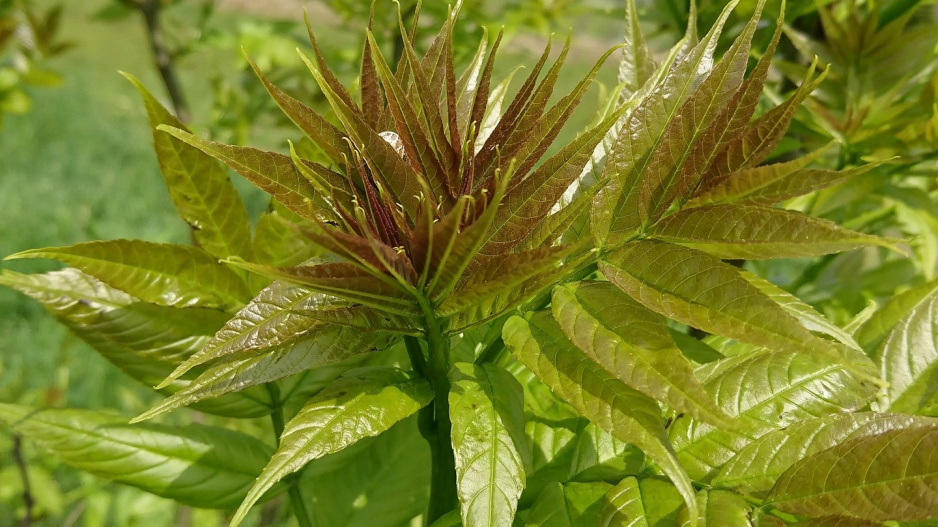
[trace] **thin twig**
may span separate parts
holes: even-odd
[[[22,481],[23,490],[22,495],[25,508],[24,516],[20,524],[21,527],[30,527],[32,524],[32,510],[35,503],[31,491],[31,487],[26,463],[22,448],[22,439],[20,435],[14,435],[13,440],[13,448],[12,453],[16,464],[19,470]]]
[[[159,0],[136,0],[132,3],[138,8],[143,16],[147,29],[147,35],[153,54],[155,64],[160,74],[174,108],[177,118],[184,123],[188,123],[190,119],[190,110],[182,87],[175,69],[173,55],[167,47],[160,22],[161,5]]]

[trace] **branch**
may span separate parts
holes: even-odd
[[[176,73],[173,56],[166,44],[159,19],[161,9],[160,0],[132,0],[134,6],[138,8],[143,16],[147,29],[147,35],[153,54],[155,64],[160,74],[178,119],[186,124],[190,121],[190,110],[182,86]]]
[[[30,527],[32,524],[32,510],[35,503],[31,491],[31,487],[25,459],[22,450],[22,439],[20,435],[14,435],[12,453],[20,474],[22,481],[23,489],[22,493],[25,510],[24,516],[20,524],[21,527]]]

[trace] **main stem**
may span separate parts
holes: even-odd
[[[430,500],[426,523],[429,525],[442,516],[459,506],[456,485],[455,459],[451,443],[451,426],[448,398],[450,389],[449,372],[449,340],[443,335],[441,321],[437,318],[435,310],[427,298],[422,297],[418,300],[425,319],[427,350],[427,358],[426,373],[434,394],[433,402],[422,410],[419,419],[421,423],[421,430],[430,447],[432,459]]]
[[[300,527],[313,527],[312,523],[300,490],[298,474],[294,474],[289,477],[289,486],[288,493],[294,513]],[[265,386],[271,398],[272,404],[271,419],[278,446],[285,427],[285,423],[281,401],[279,387],[274,383],[267,383]]]

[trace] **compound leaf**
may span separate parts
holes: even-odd
[[[608,282],[581,281],[560,286],[554,289],[552,300],[553,315],[569,339],[609,373],[636,390],[663,402],[676,411],[685,412],[699,419],[722,426],[732,426],[730,420],[714,403],[695,378],[693,368],[672,339],[662,317],[650,311]]]
[[[646,240],[628,244],[610,253],[600,265],[603,274],[615,285],[651,310],[705,331],[776,351],[821,354],[836,353],[827,342],[815,337],[781,307],[739,275],[739,270],[706,253],[674,244],[652,240]]]
[[[696,513],[696,503],[691,482],[683,468],[677,463],[663,430],[659,408],[653,400],[630,388],[590,360],[567,339],[560,327],[547,312],[532,312],[524,318],[515,316],[506,321],[503,330],[503,337],[507,346],[518,359],[560,397],[596,424],[620,440],[627,441],[639,447],[675,482],[688,505]]]

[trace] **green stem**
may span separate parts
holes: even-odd
[[[427,347],[427,376],[434,393],[434,401],[423,410],[419,419],[424,422],[422,432],[429,443],[432,457],[430,500],[426,523],[429,525],[442,516],[459,506],[456,485],[455,459],[451,443],[451,426],[448,399],[450,389],[449,372],[449,340],[443,335],[442,327],[433,307],[427,298],[420,296],[418,301],[425,320]],[[426,430],[426,422],[432,417],[432,429]]]
[[[288,493],[294,513],[300,527],[313,527],[312,523],[300,490],[299,473],[291,475],[287,478],[289,487]],[[279,445],[285,426],[280,390],[278,385],[274,383],[266,383],[265,387],[270,395],[271,399],[271,419],[277,444]]]
[[[498,337],[487,346],[480,354],[476,360],[476,364],[481,364],[489,362],[496,362],[506,349],[505,344],[502,338]]]

